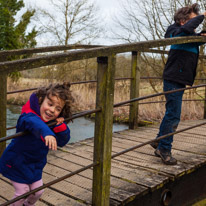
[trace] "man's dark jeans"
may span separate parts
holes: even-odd
[[[184,91],[180,91],[175,93],[167,94],[165,95],[166,99],[166,109],[164,117],[162,121],[159,130],[159,134],[156,136],[158,137],[174,132],[177,128],[178,125],[180,121],[181,111],[182,102],[182,98]],[[164,84],[163,88],[164,92],[172,90],[180,89],[181,88],[185,88],[185,85],[177,83],[172,81],[164,80]],[[158,147],[160,149],[166,150],[167,151],[171,151],[173,139],[173,135],[170,136],[161,140],[160,141]]]

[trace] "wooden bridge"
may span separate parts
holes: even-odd
[[[200,120],[197,122],[182,122],[175,133],[175,138],[173,154],[178,161],[178,165],[174,166],[167,166],[162,163],[160,159],[154,156],[153,149],[148,145],[156,135],[158,131],[158,125],[154,126],[138,128],[138,101],[160,95],[165,93],[153,94],[146,97],[139,97],[139,93],[140,73],[138,63],[140,52],[157,52],[149,48],[152,48],[174,44],[195,42],[205,42],[205,37],[199,37],[183,38],[181,37],[168,39],[134,43],[132,44],[98,47],[36,57],[12,61],[4,61],[11,55],[17,55],[65,50],[76,48],[70,46],[29,49],[13,51],[1,51],[0,75],[0,155],[6,145],[5,140],[9,138],[19,138],[15,136],[6,137],[6,110],[7,88],[7,74],[13,71],[20,71],[44,66],[97,57],[98,69],[97,76],[96,109],[91,111],[86,111],[73,116],[73,119],[86,114],[96,113],[95,118],[95,127],[94,138],[69,145],[56,152],[51,152],[48,158],[48,163],[45,168],[43,176],[45,192],[38,204],[39,205],[93,205],[97,206],[118,205],[183,205],[206,195],[205,178],[205,171],[206,151],[205,138],[206,120]],[[115,68],[115,55],[124,52],[131,52],[131,78],[130,100],[113,105],[114,96]],[[126,104],[130,104],[129,130],[127,131],[112,133],[113,116],[113,107],[117,107]],[[13,190],[8,180],[0,175],[0,201],[1,205],[9,205],[11,201]],[[206,84],[201,85],[196,85],[194,88],[206,86]],[[204,118],[206,117],[206,107],[205,105]]]
[[[194,201],[196,198],[206,194],[205,180],[206,164],[206,125],[199,127],[177,134],[173,146],[173,156],[178,159],[178,164],[174,166],[167,166],[162,163],[161,159],[155,156],[152,148],[148,145],[137,149],[115,158],[112,160],[111,175],[110,198],[110,205],[176,205],[174,206],[182,205],[186,202]],[[79,206],[92,204],[92,169],[89,169],[53,185],[46,189],[41,199],[36,206],[47,205],[71,205]],[[94,138],[89,139],[65,146],[62,150],[51,152],[48,157],[48,163],[44,169],[43,178],[44,182],[46,183],[93,163],[93,154]],[[129,130],[113,133],[112,140],[112,153],[115,154],[121,151],[152,139],[158,133],[158,125],[154,125],[149,127],[142,127],[135,130]],[[8,179],[0,176],[0,183],[1,187],[0,194],[0,204],[11,199],[14,191]],[[183,129],[195,124],[206,122],[206,120],[200,120],[198,121],[191,121],[183,122],[179,125],[179,129]]]

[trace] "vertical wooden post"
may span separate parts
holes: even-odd
[[[114,88],[115,64],[116,60],[115,55],[108,57],[98,57],[97,60],[98,64],[97,81],[97,85],[96,108],[102,108],[102,112],[96,113],[95,122],[95,127],[94,150],[94,161],[99,163],[99,165],[95,166],[93,170],[93,190],[92,205],[97,206],[109,206],[110,186],[111,161],[112,139],[113,117]]]
[[[203,118],[206,119],[206,87],[203,88],[205,88],[204,101],[204,107]],[[204,69],[204,63],[203,58],[200,58],[200,68],[202,68],[202,71],[205,72]],[[204,55],[204,47],[202,46],[200,46],[200,53],[199,51],[200,55]],[[205,83],[206,83],[205,79],[204,82]]]
[[[206,88],[205,86],[205,90],[204,99],[205,97],[204,102],[204,111],[203,118],[206,119]],[[204,82],[205,82],[205,81],[204,80]]]
[[[7,74],[5,73],[0,73],[0,138],[6,136],[6,110],[7,94]],[[6,147],[6,142],[2,142],[1,144],[0,142],[0,156],[1,156],[3,152]]]
[[[139,97],[139,93],[140,77],[140,70],[138,66],[138,64],[140,61],[140,53],[133,51],[132,54],[131,72],[131,76],[132,80],[131,79],[130,94],[130,99],[137,98]],[[138,127],[138,109],[139,105],[138,101],[137,101],[130,104],[129,122],[129,129],[134,129]]]

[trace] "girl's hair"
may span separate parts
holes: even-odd
[[[174,16],[174,19],[175,23],[180,24],[182,23],[180,22],[184,22],[190,19],[191,12],[192,13],[196,13],[194,14],[199,15],[200,8],[198,4],[196,3],[194,4],[193,4],[190,6],[183,7],[177,10]]]
[[[72,96],[70,89],[70,83],[66,82],[62,84],[51,84],[47,87],[43,87],[38,89],[35,93],[37,96],[39,101],[39,105],[41,105],[45,98],[45,97],[49,97],[50,95],[55,96],[59,98],[65,102],[65,104],[59,116],[62,117],[67,118],[71,118],[72,114],[72,110],[71,108],[74,103],[74,99]]]

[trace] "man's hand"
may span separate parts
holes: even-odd
[[[201,33],[200,35],[202,36],[206,36],[206,33]]]

